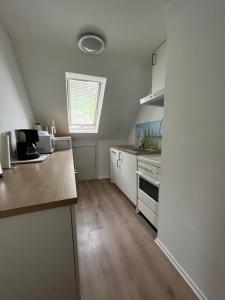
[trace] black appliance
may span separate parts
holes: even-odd
[[[39,140],[38,132],[37,130],[25,129],[18,129],[20,130],[15,130],[16,138],[17,154],[18,160],[28,160],[37,158],[41,155],[40,154],[36,145],[36,141],[37,143]]]

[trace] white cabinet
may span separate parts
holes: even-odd
[[[124,152],[114,148],[110,148],[110,172],[111,182],[116,184],[121,190],[129,199],[136,207],[137,191],[137,178],[136,174],[137,166],[137,162],[136,155]]]
[[[120,152],[120,163],[119,168],[121,173],[120,175],[121,185],[121,189],[124,193],[132,202],[136,207],[137,195],[137,174],[136,176],[137,164],[136,155],[124,152]]]
[[[152,93],[165,88],[166,68],[166,61],[167,63],[166,54],[166,43],[165,41],[154,53],[155,57],[156,55],[155,61],[155,65],[152,66]]]
[[[152,66],[152,89],[151,93],[146,96],[145,97],[140,99],[140,104],[148,105],[152,105],[163,106],[164,104],[165,85],[166,77],[166,65],[167,61],[166,50],[166,42],[165,42],[153,52],[153,60],[154,64]]]
[[[60,300],[64,299],[71,300],[79,300],[79,288],[76,241],[75,214],[73,216],[73,224],[71,224],[71,211],[74,210],[74,205],[61,207],[28,213],[0,219],[0,238],[1,242],[0,269],[0,299],[17,300],[35,300],[39,299],[44,300],[51,300],[49,299]]]

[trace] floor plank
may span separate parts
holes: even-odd
[[[168,300],[195,300],[197,299],[184,281],[161,251],[154,242],[155,236],[155,232],[142,216],[136,214],[134,207],[118,188],[107,180],[93,180],[78,183],[78,202],[76,210],[79,266],[81,290],[81,300]]]

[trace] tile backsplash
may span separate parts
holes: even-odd
[[[136,145],[139,147],[143,146],[144,149],[154,149],[161,150],[162,135],[163,125],[163,119],[161,120],[136,124]]]

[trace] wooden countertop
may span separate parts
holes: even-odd
[[[19,165],[14,169],[5,170],[3,179],[0,179],[0,217],[4,217],[51,208],[77,203],[77,195],[74,170],[72,150],[64,150],[62,151],[57,151],[50,155],[45,161],[38,163],[30,163]]]

